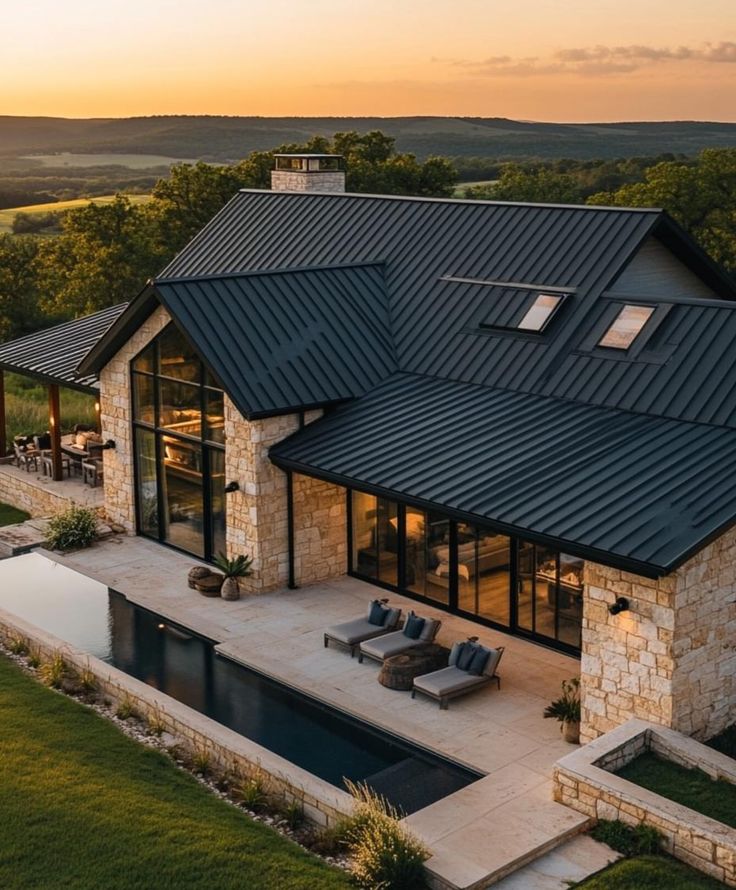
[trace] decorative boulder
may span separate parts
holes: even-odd
[[[195,589],[197,581],[214,574],[209,568],[202,566],[195,566],[188,572],[188,585],[191,589]]]

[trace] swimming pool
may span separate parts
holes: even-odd
[[[0,562],[0,607],[184,703],[337,787],[344,787],[344,779],[365,782],[406,813],[412,813],[479,779],[481,775],[444,759],[217,654],[212,642],[131,603],[121,594],[36,552]]]

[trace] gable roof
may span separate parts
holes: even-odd
[[[94,392],[100,387],[95,372],[80,376],[76,371],[80,362],[99,341],[110,327],[123,313],[127,304],[120,304],[89,315],[56,325],[24,336],[0,345],[0,368],[28,375],[48,383],[55,383],[88,392]]]
[[[557,399],[399,373],[359,400],[340,407],[271,448],[270,457],[279,466],[391,498],[398,497],[424,509],[442,509],[451,515],[483,522],[501,531],[652,577],[669,572],[733,522],[736,499],[736,431],[566,402]]]
[[[327,404],[359,396],[396,369],[387,302],[380,264],[172,280],[158,279],[152,289],[241,412],[251,418]]]

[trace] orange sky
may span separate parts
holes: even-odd
[[[542,120],[703,119],[736,120],[736,0],[448,0],[311,0],[64,0],[23,0],[3,9],[0,19],[0,47],[5,75],[0,91],[0,114],[84,117],[185,113],[284,115],[387,115],[436,114],[495,116]]]

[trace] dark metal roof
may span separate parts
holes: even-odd
[[[339,408],[270,449],[276,464],[347,485],[485,522],[504,532],[551,544],[560,549],[654,577],[672,570],[736,520],[736,432],[705,425],[656,418],[545,397],[399,373],[362,398]]]
[[[125,310],[127,304],[121,304],[90,315],[47,328],[0,345],[0,368],[34,377],[48,383],[55,383],[88,392],[96,392],[98,388],[97,376],[93,373],[80,376],[75,372],[80,362]]]
[[[238,407],[249,418],[337,402],[363,394],[397,369],[381,266],[377,264],[279,272],[155,281],[154,292]]]

